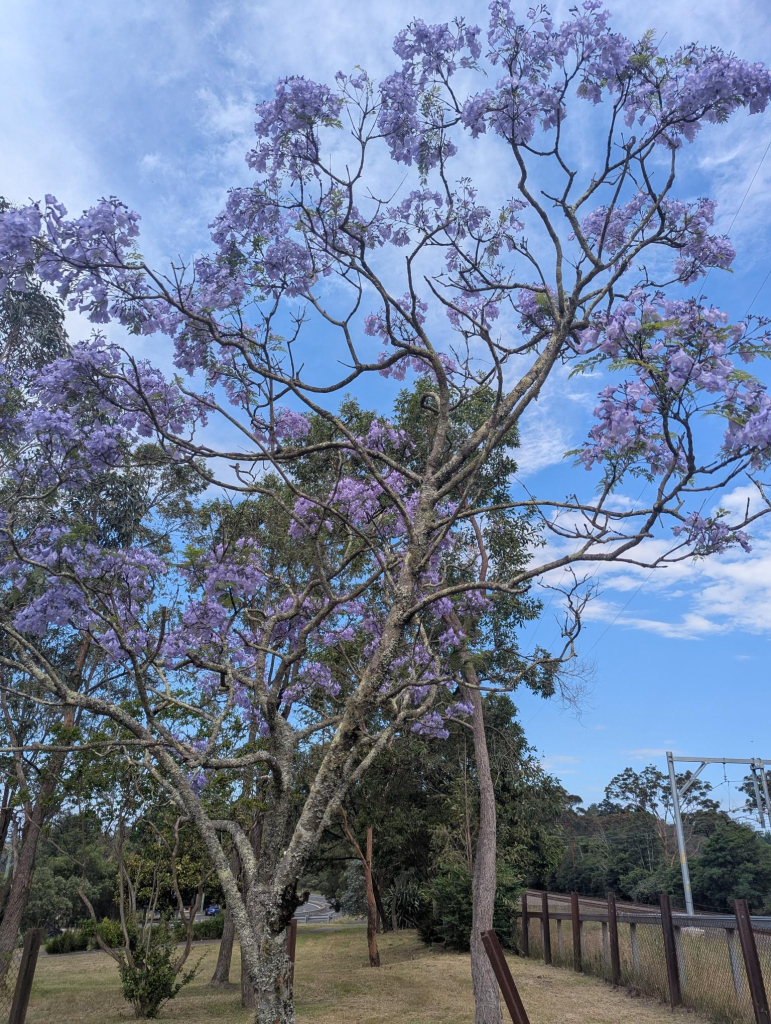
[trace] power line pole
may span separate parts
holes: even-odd
[[[766,811],[771,826],[771,804],[765,770],[765,766],[771,764],[771,760],[755,758],[742,759],[674,756],[671,751],[666,751],[668,765],[673,809],[687,915],[693,915],[694,910],[681,810],[681,800],[705,767],[709,764],[735,764],[748,765],[752,775],[759,818],[761,826],[765,828],[765,820],[758,782],[758,771],[760,772]],[[678,787],[675,769],[675,762],[697,763],[699,765],[682,787]]]
[[[768,796],[768,780],[766,777],[766,770],[763,766],[763,761],[756,761],[763,785],[763,797],[765,802],[766,812],[768,819],[769,826],[771,827],[771,801]]]
[[[684,836],[680,806],[680,793],[677,784],[673,754],[668,751],[667,757],[673,806],[673,810],[684,891],[686,914],[693,915],[694,911],[689,871]]]

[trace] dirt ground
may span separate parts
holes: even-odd
[[[379,970],[368,967],[365,935],[360,927],[318,928],[311,925],[299,928],[296,967],[297,1020],[325,1024],[473,1024],[473,1006],[468,956],[428,951],[411,932],[380,936],[382,966]],[[600,981],[518,958],[509,958],[510,966],[532,1024],[670,1024],[679,1017],[660,1004],[612,990]],[[116,964],[102,953],[40,957],[26,1024],[111,1024],[134,1019],[132,1009],[121,997]],[[162,1009],[160,1019],[186,1024],[249,1024],[250,1014],[240,1007],[238,949],[233,953],[232,987],[220,992],[206,988],[216,960],[217,944],[197,946],[192,957],[201,960],[199,977]],[[704,1019],[688,1013],[689,1024],[705,1024]]]

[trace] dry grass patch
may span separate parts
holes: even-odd
[[[352,926],[332,928],[302,926],[298,938],[296,990],[298,1020],[318,1024],[468,1024],[474,1021],[468,956],[431,952],[411,932],[379,937],[383,967],[379,970],[368,967],[365,938],[361,927]],[[623,990],[615,992],[597,980],[518,959],[509,962],[533,1024],[621,1024],[628,1021],[643,1024],[671,1024],[673,1018],[668,1009],[652,1001],[630,998]],[[121,998],[116,966],[102,953],[40,958],[27,1024],[113,1024],[133,1019],[132,1009]],[[161,1018],[181,1024],[249,1024],[250,1014],[240,1008],[238,950],[234,955],[233,985],[223,992],[206,988],[216,960],[217,944],[206,944],[194,951],[202,959],[200,976],[161,1011]],[[689,1024],[699,1024],[699,1018],[689,1013]]]

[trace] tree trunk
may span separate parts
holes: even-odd
[[[215,970],[209,983],[210,987],[226,986],[229,982],[235,931],[235,926],[231,909],[226,905],[224,917],[223,932]],[[234,848],[230,857],[230,868],[235,874],[239,869],[239,865],[237,853]]]
[[[0,928],[0,983],[4,980],[11,958],[11,954],[16,946],[23,916],[27,903],[34,872],[36,852],[42,826],[43,816],[41,797],[39,797],[33,808],[31,817],[26,821],[22,834],[22,845],[17,861]]]
[[[229,984],[235,930],[232,915],[226,908],[224,918],[223,933],[219,949],[217,962],[211,979],[208,987],[219,987]]]
[[[254,1008],[256,1005],[256,993],[249,976],[249,967],[245,948],[241,944],[241,1005],[245,1008]]]
[[[380,967],[380,960],[376,937],[378,920],[378,912],[374,892],[372,871],[373,835],[373,830],[371,826],[367,829],[366,848],[366,857],[364,864],[365,885],[368,910],[367,919],[367,936],[370,967]]]
[[[291,964],[287,952],[287,928],[276,934],[264,921],[259,929],[259,960],[255,985],[249,983],[248,970],[242,958],[242,1004],[255,1010],[254,1024],[295,1024],[295,1019],[291,981]]]
[[[377,879],[373,874],[372,880],[374,897],[378,913],[378,932],[386,933],[389,929],[389,921],[382,900],[380,888]]]
[[[474,668],[469,664],[464,667],[464,674],[469,682],[476,684],[467,691],[474,709],[472,722],[475,754],[479,786],[479,825],[472,879],[472,897],[473,901],[471,945],[471,964],[476,1016],[475,1024],[502,1024],[498,983],[481,940],[481,932],[492,929],[496,890],[496,859],[497,833],[495,796],[485,732],[482,700]]]
[[[281,902],[273,899],[260,889],[246,893],[247,910],[256,939],[256,958],[253,950],[246,951],[242,942],[241,962],[242,966],[241,979],[242,1006],[254,1010],[253,1024],[295,1024],[295,1020],[291,980],[291,964],[287,951],[288,923],[277,931],[274,924],[281,916]]]

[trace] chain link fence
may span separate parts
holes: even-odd
[[[20,938],[15,949],[9,952],[0,953],[0,1023],[5,1024],[9,1021],[20,968],[23,951]]]
[[[736,918],[729,915],[696,915],[672,914],[670,927],[658,908],[622,903],[615,907],[617,942],[617,962],[614,973],[614,944],[611,909],[604,901],[578,897],[576,908],[568,895],[547,894],[548,920],[544,933],[543,894],[530,892],[523,897],[523,911],[517,922],[516,943],[522,953],[568,969],[579,967],[584,972],[627,987],[632,992],[690,1008],[726,1024],[753,1024],[758,1018],[753,1003],[753,992],[765,999],[764,979],[771,979],[771,920],[760,918],[748,919],[757,954],[754,959],[756,976],[750,980]],[[670,964],[667,960],[667,927],[671,938]],[[578,920],[579,944],[575,938],[576,916]]]

